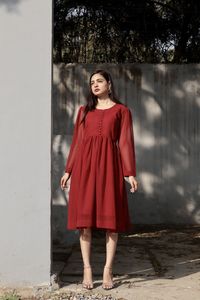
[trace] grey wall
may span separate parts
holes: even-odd
[[[52,225],[54,241],[68,244],[73,241],[72,237],[77,238],[77,233],[66,232],[64,227],[66,223],[67,201],[68,195],[60,190],[59,185],[60,178],[64,171],[64,167],[70,144],[73,127],[78,107],[85,102],[88,80],[91,72],[98,67],[102,67],[111,72],[120,100],[129,106],[133,114],[133,121],[136,147],[137,169],[137,176],[139,183],[139,191],[133,196],[129,193],[129,205],[132,222],[136,224],[200,224],[200,178],[199,174],[200,164],[200,65],[165,65],[131,64],[119,65],[109,64],[105,65],[67,64],[54,65],[53,102],[53,182],[53,196]],[[129,189],[129,184],[127,184],[127,192]]]
[[[51,191],[50,183],[51,149],[51,65],[52,3],[48,0],[4,0],[0,0],[0,34],[1,38],[0,57],[0,97],[1,105],[0,128],[1,145],[0,150],[0,238],[0,285],[18,285],[49,284],[50,279],[51,255],[50,223]]]

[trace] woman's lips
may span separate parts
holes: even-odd
[[[101,90],[100,89],[96,89],[93,91],[97,92]]]

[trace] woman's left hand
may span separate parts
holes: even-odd
[[[128,179],[129,177],[129,181],[131,185],[131,187],[130,192],[135,193],[133,192],[137,191],[138,187],[138,183],[134,176],[129,176]]]

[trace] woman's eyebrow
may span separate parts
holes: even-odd
[[[104,80],[102,78],[98,78],[97,81],[100,80]],[[95,81],[93,80],[90,82],[93,83]]]

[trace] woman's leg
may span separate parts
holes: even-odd
[[[91,242],[91,240],[92,233],[91,232],[91,228],[85,228],[79,230],[80,236],[80,244],[83,262],[84,268],[83,280],[84,286],[85,284],[87,288],[91,288],[93,287],[92,280],[92,271],[90,263]]]
[[[118,238],[118,233],[114,232],[107,231],[106,234],[106,262],[104,267],[103,278],[104,287],[107,288],[111,287],[112,285],[112,267],[116,250]]]

